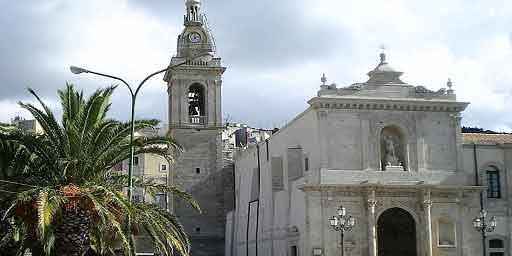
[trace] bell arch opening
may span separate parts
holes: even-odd
[[[205,110],[205,92],[204,88],[201,84],[195,83],[189,87],[188,96],[188,102],[189,108],[188,108],[190,123],[195,124],[204,124],[205,122],[206,111]]]
[[[381,214],[378,219],[377,226],[378,256],[398,255],[403,256],[417,256],[416,225],[414,218],[409,212],[401,208],[390,208]]]

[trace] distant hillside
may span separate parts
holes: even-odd
[[[475,127],[462,127],[462,133],[474,133],[491,134],[511,134],[509,133],[501,132],[497,132],[490,130],[484,130],[483,128]]]

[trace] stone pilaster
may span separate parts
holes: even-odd
[[[376,222],[375,211],[377,203],[377,201],[375,197],[375,190],[371,189],[368,194],[367,206],[368,206],[367,216],[368,220],[368,240],[369,256],[377,256],[377,243]]]
[[[431,194],[430,190],[426,190],[424,193],[423,204],[425,216],[426,240],[426,248],[425,246],[426,254],[428,256],[433,256],[432,243],[432,222],[431,209],[432,207]]]

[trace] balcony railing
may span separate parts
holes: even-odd
[[[206,116],[190,116],[189,119],[190,124],[197,125],[204,125],[206,122]]]

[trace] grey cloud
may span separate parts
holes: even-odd
[[[311,0],[270,0],[248,1],[222,0],[204,0],[204,7],[216,38],[219,53],[228,67],[223,88],[223,110],[234,121],[246,122],[254,126],[263,126],[269,128],[282,125],[307,107],[306,100],[315,94],[322,67],[313,68],[306,74],[296,74],[312,78],[297,83],[266,80],[262,74],[288,71],[298,67],[303,67],[308,63],[325,63],[338,73],[333,75],[342,80],[336,81],[339,85],[350,84],[355,76],[365,78],[364,73],[353,75],[354,68],[365,63],[369,70],[376,64],[377,58],[367,58],[377,49],[370,49],[366,52],[354,52],[359,44],[372,45],[373,41],[403,39],[403,43],[392,45],[397,52],[402,47],[414,48],[413,43],[436,43],[448,46],[457,57],[477,54],[473,49],[478,48],[484,38],[504,33],[509,34],[512,15],[502,15],[498,17],[488,17],[475,11],[480,8],[469,4],[455,16],[444,16],[428,25],[432,27],[424,39],[410,38],[406,35],[388,35],[384,24],[381,31],[367,35],[365,42],[356,41],[350,30],[336,23],[313,21],[306,14],[308,10],[303,10],[303,3]],[[114,81],[89,77],[77,77],[70,74],[65,65],[55,67],[52,63],[68,63],[67,53],[81,36],[80,29],[93,15],[97,7],[93,2],[57,1],[0,1],[0,100],[16,100],[28,98],[24,87],[33,87],[44,96],[56,100],[56,89],[62,88],[66,81],[74,82],[81,88],[89,90],[109,85]],[[161,23],[181,27],[184,8],[184,0],[160,0],[148,1],[128,0],[127,4],[153,17]],[[158,77],[153,79],[148,86],[161,87],[157,90],[144,91],[138,103],[137,112],[139,117],[166,119],[167,106],[165,85]],[[489,114],[486,110],[470,107],[466,112],[464,122],[490,128],[491,124],[512,126],[510,117],[501,112]],[[124,120],[128,117],[129,104],[124,88],[119,88],[114,97],[113,115]],[[434,15],[439,10],[429,2],[421,1],[414,5],[415,15]],[[170,59],[175,50],[169,47],[166,59]],[[43,6],[50,2],[55,4],[43,12]],[[173,36],[168,45],[174,45],[177,34]],[[429,81],[409,81],[413,83],[429,83]],[[124,60],[119,60],[119,65],[123,65]],[[408,71],[406,66],[402,71]]]

